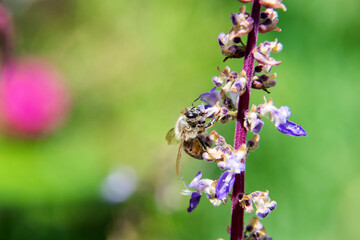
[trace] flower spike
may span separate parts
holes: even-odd
[[[238,0],[239,2],[246,3],[252,2],[251,16],[243,5],[239,11],[230,15],[232,26],[228,33],[220,33],[217,39],[221,49],[221,53],[225,56],[224,62],[230,58],[234,59],[245,57],[242,71],[237,72],[233,71],[227,66],[222,70],[218,67],[219,75],[212,77],[213,88],[208,92],[203,93],[192,103],[192,107],[185,108],[178,120],[175,127],[168,132],[166,139],[171,144],[173,136],[181,143],[178,153],[178,158],[183,150],[194,158],[201,159],[209,163],[214,162],[221,170],[218,179],[202,179],[202,173],[198,172],[187,186],[184,181],[185,189],[181,194],[190,196],[187,212],[192,212],[199,205],[202,194],[205,193],[211,204],[218,206],[231,199],[232,212],[231,225],[228,229],[232,239],[257,240],[273,240],[267,236],[265,229],[257,217],[262,218],[267,216],[276,208],[277,203],[269,198],[269,192],[256,191],[249,194],[244,194],[245,164],[250,154],[259,147],[260,135],[264,123],[262,118],[268,118],[280,133],[293,136],[307,136],[306,131],[299,125],[288,120],[291,115],[290,108],[286,106],[276,107],[271,99],[259,105],[254,105],[249,109],[251,89],[258,89],[269,93],[268,89],[276,86],[277,73],[270,73],[273,67],[279,65],[281,61],[273,59],[270,54],[280,52],[284,46],[276,39],[272,42],[266,41],[257,45],[258,34],[281,30],[277,25],[279,21],[278,14],[274,9],[279,7],[286,12],[286,8],[281,0]],[[224,137],[213,130],[209,135],[205,130],[219,122],[225,124],[232,120],[236,121],[234,146],[227,143]],[[244,212],[249,213],[255,212],[257,216],[250,220],[244,232]],[[199,98],[203,102],[197,106],[193,105]],[[251,131],[253,135],[251,140],[247,134]],[[247,42],[241,39],[247,34]],[[262,6],[267,9],[261,12]],[[255,59],[257,63],[254,68]]]

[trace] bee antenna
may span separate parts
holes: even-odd
[[[194,107],[194,102],[195,102],[201,98],[199,97],[195,99],[192,103],[192,107]]]

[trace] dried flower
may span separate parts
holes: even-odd
[[[246,112],[245,116],[244,127],[248,130],[253,132],[254,133],[259,133],[261,130],[264,123],[263,122],[260,118],[257,113],[257,109],[255,105],[253,105],[251,109],[247,111]]]
[[[236,72],[232,72],[228,66],[222,71],[218,68],[219,73],[220,71],[220,76],[216,76],[212,78],[213,81],[216,87],[221,87],[220,95],[220,99],[223,105],[229,109],[227,110],[235,110],[238,103],[238,99],[240,95],[242,95],[245,91],[248,80],[244,71],[241,71],[240,74]],[[203,99],[206,100],[208,99]]]
[[[257,73],[262,73],[262,72],[267,74],[271,71],[272,67],[272,65],[265,65],[260,63],[254,68],[254,72]]]
[[[264,192],[258,191],[251,193],[251,199],[256,207],[256,214],[261,218],[263,218],[267,216],[270,212],[274,210],[277,204],[275,201],[271,201],[268,195],[269,195],[269,191]]]
[[[240,37],[248,33],[253,29],[253,25],[254,21],[249,14],[245,12],[246,8],[243,5],[240,9],[239,13],[231,14],[230,18],[234,27],[230,30],[229,35],[229,40],[238,43],[241,41]]]
[[[239,202],[245,210],[246,213],[251,213],[255,210],[254,209],[252,205],[252,201],[250,197],[252,195],[240,194],[239,197]]]
[[[281,0],[259,0],[259,3],[263,6],[267,8],[279,8],[283,10],[284,11],[286,11],[287,10],[285,5],[281,3],[283,1]]]
[[[275,201],[271,201],[269,197],[269,193],[268,191],[264,192],[258,191],[256,191],[250,194],[239,196],[240,197],[239,202],[245,209],[246,213],[250,213],[255,210],[252,206],[252,202],[253,202],[256,208],[256,214],[261,218],[263,218],[267,216],[270,212],[274,210],[277,204]]]
[[[221,146],[217,146],[213,148],[208,148],[206,152],[203,155],[203,159],[207,161],[215,161],[220,168],[222,169],[226,169],[233,173],[239,174],[240,173],[245,170],[243,158],[244,159],[245,159],[247,152],[246,146],[244,145],[239,148],[239,150],[235,150],[232,146],[228,144],[225,144]]]
[[[268,88],[273,87],[276,85],[276,81],[275,79],[277,75],[278,74],[274,73],[270,75],[265,75],[265,74],[258,76],[254,76],[253,79],[252,84],[252,88],[257,89],[261,89],[269,93]]]
[[[286,11],[286,9],[285,5],[281,3],[283,1],[281,0],[259,0],[260,4],[265,7],[268,8],[280,8],[284,11]]]
[[[270,57],[270,53],[272,52],[277,53],[281,51],[282,49],[282,44],[277,42],[277,40],[276,38],[274,42],[267,42],[261,43],[258,47],[253,50],[253,55],[256,61],[258,61],[260,64],[274,66],[272,65],[277,65],[281,64],[281,61],[277,61],[273,58]]]
[[[239,38],[235,38],[232,40],[231,40],[229,35],[230,34],[226,35],[223,33],[222,33],[218,35],[218,41],[222,51],[222,53],[225,57],[224,62],[228,59],[231,58],[240,58],[244,57],[245,51],[245,46],[240,46],[235,44],[240,43],[241,43],[241,39]]]
[[[282,30],[276,26],[279,21],[278,17],[278,13],[271,8],[269,8],[264,11],[264,12],[261,13],[260,18],[259,32],[262,33],[264,33],[269,32],[274,30],[279,32]]]
[[[231,92],[235,94],[237,94],[237,96],[241,95],[245,92],[246,86],[246,85],[248,81],[245,71],[241,71],[239,75],[234,81],[230,89]]]
[[[225,145],[226,143],[225,138],[220,135],[214,130],[210,133],[210,139],[214,141],[216,143],[214,144],[221,145]]]

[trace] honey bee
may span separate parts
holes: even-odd
[[[247,226],[246,225],[245,236],[245,240],[272,240],[272,238],[267,236],[265,228],[260,222],[258,218],[254,217],[252,218],[251,218]],[[249,235],[246,234],[249,233]]]
[[[173,144],[180,143],[177,155],[176,164],[176,172],[178,176],[180,173],[181,155],[183,150],[189,155],[194,158],[199,159],[203,159],[202,155],[207,149],[212,144],[206,138],[206,134],[205,130],[215,124],[219,118],[215,113],[210,122],[206,123],[205,121],[206,115],[197,108],[193,106],[193,107],[183,109],[180,116],[177,121],[174,128],[170,129],[166,136],[167,144]]]

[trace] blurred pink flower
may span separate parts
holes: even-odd
[[[32,57],[13,60],[5,63],[1,72],[0,87],[0,121],[2,129],[6,132],[26,137],[38,137],[49,133],[56,129],[62,123],[68,112],[69,100],[69,95],[64,85],[63,78],[52,65],[45,61]]]

